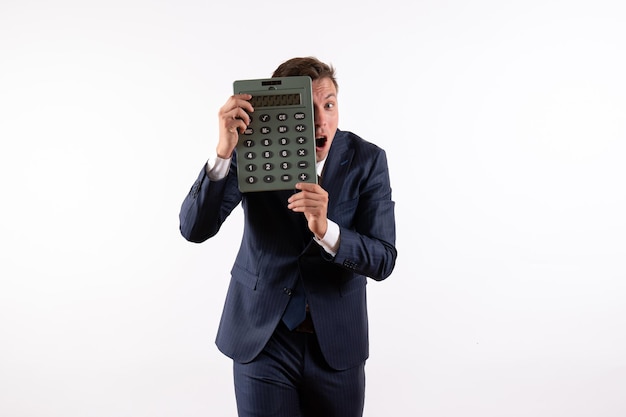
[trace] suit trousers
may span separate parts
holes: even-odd
[[[236,399],[239,417],[362,417],[364,404],[365,378],[364,367],[365,363],[343,371],[337,371],[329,367],[323,357],[315,334],[292,331],[281,321],[264,349],[252,362],[246,363],[234,362],[234,379]]]

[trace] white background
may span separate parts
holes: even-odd
[[[188,243],[178,233],[178,210],[216,140],[218,110],[230,94],[234,79],[267,77],[284,59],[313,55],[336,66],[340,88],[340,126],[382,146],[388,153],[397,212],[399,258],[391,278],[368,286],[372,356],[367,364],[366,416],[490,417],[537,416],[626,416],[626,163],[626,7],[622,1],[505,1],[418,0],[293,2],[169,0],[49,1],[1,0],[0,13],[0,415],[8,417],[166,417],[236,416],[230,360],[219,353],[213,342],[241,229],[241,210],[236,210],[217,237],[200,245]]]

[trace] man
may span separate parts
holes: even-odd
[[[338,129],[337,85],[334,68],[310,57],[289,59],[277,68],[272,77],[309,76],[312,80],[317,170],[321,178],[320,184],[298,183],[295,191],[280,191],[241,193],[238,188],[236,146],[239,136],[246,128],[254,111],[248,94],[232,95],[219,111],[219,138],[215,153],[209,159],[182,205],[180,216],[180,231],[188,241],[201,242],[214,236],[233,209],[242,202],[245,221],[241,245],[231,272],[231,279],[216,340],[217,347],[234,361],[234,383],[239,416],[252,417],[357,417],[363,414],[365,383],[364,367],[368,354],[368,327],[366,301],[366,276],[380,282],[391,274],[396,262],[394,206],[385,151],[352,133]],[[304,320],[289,321],[286,314],[294,305]]]

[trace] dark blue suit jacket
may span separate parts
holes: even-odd
[[[311,315],[322,352],[329,365],[338,370],[349,368],[365,361],[369,355],[366,297],[366,277],[381,281],[390,275],[394,267],[397,254],[395,247],[395,217],[386,155],[382,149],[349,132],[337,130],[325,165],[322,186],[329,194],[327,217],[340,226],[340,244],[336,257],[331,257],[315,242],[302,213],[295,213],[287,209],[287,200],[293,191],[253,192],[243,194],[238,190],[235,155],[228,176],[220,181],[210,181],[204,167],[183,203],[180,214],[180,231],[188,241],[201,242],[215,235],[232,210],[241,202],[246,217],[241,245],[231,272],[231,279],[216,340],[217,347],[226,355],[239,362],[249,362],[259,354],[277,326],[289,300],[288,289],[295,288],[298,278],[303,280]]]

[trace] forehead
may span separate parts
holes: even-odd
[[[313,93],[316,98],[326,98],[332,95],[336,96],[337,92],[334,84],[331,79],[327,78],[322,78],[312,81],[312,87]]]

